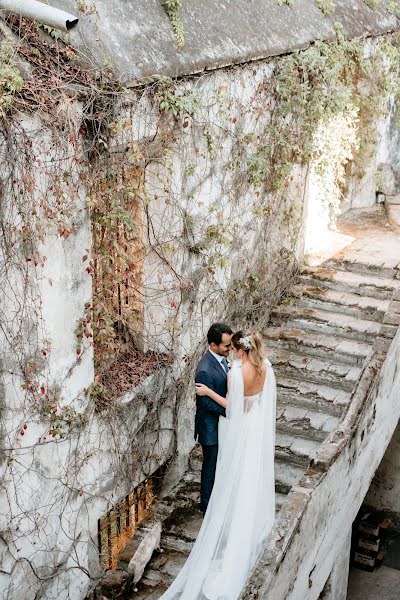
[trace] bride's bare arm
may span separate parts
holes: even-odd
[[[196,394],[199,396],[207,396],[223,407],[226,408],[227,404],[227,398],[225,398],[221,396],[214,391],[210,389],[210,388],[203,384],[196,383],[195,385],[196,389]]]

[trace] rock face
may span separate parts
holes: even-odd
[[[336,427],[349,406],[353,390],[378,334],[389,342],[396,334],[397,324],[386,319],[383,328],[382,323],[393,296],[400,288],[399,269],[394,267],[379,263],[385,237],[382,229],[382,248],[366,263],[360,249],[360,261],[354,260],[351,253],[357,250],[357,243],[344,255],[327,261],[319,267],[309,267],[304,270],[290,297],[272,312],[270,323],[264,333],[269,358],[274,366],[278,387],[275,466],[276,478],[276,503],[278,512],[292,487],[298,484],[322,442]],[[153,519],[164,519],[161,543],[164,553],[155,555],[150,562],[135,598],[157,599],[171,583],[186,559],[202,523],[202,516],[198,509],[201,462],[201,450],[197,446],[191,454],[189,469],[171,494],[158,502],[148,523],[144,524],[138,534],[139,540],[151,526]],[[121,561],[120,568],[126,567],[125,561]],[[364,241],[369,236],[364,232]],[[393,248],[392,239],[388,240]]]

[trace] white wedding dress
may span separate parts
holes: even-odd
[[[260,552],[262,544],[272,527],[275,515],[274,465],[276,390],[275,378],[270,362],[266,359],[267,371],[263,390],[257,395],[244,397],[243,379],[239,361],[235,361],[228,378],[228,396],[227,419],[220,418],[219,453],[214,487],[202,525],[190,555],[174,582],[162,596],[160,600],[237,600]]]

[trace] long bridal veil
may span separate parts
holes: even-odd
[[[274,374],[270,362],[266,360],[267,372],[263,390],[258,396],[244,397],[242,372],[239,364],[234,364],[229,375],[229,396],[226,422],[221,423],[222,428],[215,482],[209,505],[197,539],[185,564],[175,580],[159,600],[236,600],[260,552],[262,543],[272,527],[275,514],[274,465],[276,387]]]

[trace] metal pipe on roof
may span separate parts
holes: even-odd
[[[39,22],[60,30],[68,32],[69,31],[76,26],[79,20],[77,17],[57,8],[53,7],[36,0],[0,0],[0,8],[5,10]]]

